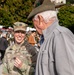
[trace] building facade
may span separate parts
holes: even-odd
[[[58,3],[62,3],[66,4],[66,0],[50,0],[53,2]]]

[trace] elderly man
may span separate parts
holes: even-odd
[[[27,24],[20,22],[15,22],[14,25],[14,44],[13,45],[8,47],[6,51],[3,63],[3,70],[2,75],[33,75],[33,74],[35,70],[35,66],[37,55],[38,54],[34,51],[36,51],[34,47],[29,44],[25,39],[26,35],[26,32],[25,32]]]
[[[44,41],[40,48],[40,49],[37,60],[36,71],[35,75],[74,75],[74,36],[70,30],[66,28],[59,25],[57,17],[57,14],[55,10],[55,5],[48,0],[44,0],[42,4],[34,9],[30,14],[29,13],[28,19],[32,18],[34,25],[39,34],[43,35],[44,37]]]

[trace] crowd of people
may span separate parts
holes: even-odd
[[[10,33],[10,32],[6,34],[5,32],[1,33],[0,42],[0,48],[1,56],[0,60],[2,65],[2,75],[74,75],[74,42],[74,35],[69,29],[59,25],[59,21],[57,17],[57,12],[56,12],[54,3],[52,3],[48,0],[44,0],[40,5],[33,9],[31,13],[29,14],[28,19],[28,20],[31,19],[33,21],[34,27],[37,29],[32,31],[26,32],[27,24],[22,22],[15,22],[13,25],[13,32]]]

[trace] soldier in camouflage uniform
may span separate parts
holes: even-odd
[[[24,41],[25,37],[26,24],[21,22],[17,22],[15,23],[14,24],[14,37],[15,41],[14,45],[10,46],[7,48],[3,62],[3,70],[2,75],[34,75],[35,69],[36,60],[37,56],[37,53],[34,47],[29,44],[25,39]]]

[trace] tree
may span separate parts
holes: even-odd
[[[66,0],[67,4],[68,2],[74,4],[74,0]]]
[[[30,12],[33,8],[33,6],[34,0],[4,0],[6,1],[3,5],[4,6],[2,6],[2,3],[1,1],[0,3],[0,7],[1,6],[3,7],[0,8],[0,24],[6,26],[6,27],[11,26],[12,26],[14,22],[19,21],[24,22],[30,24],[32,24],[32,22],[27,20],[27,17]]]
[[[70,5],[64,5],[66,6],[62,6],[59,10],[58,16],[60,25],[67,27],[73,31],[74,33],[74,6]]]

